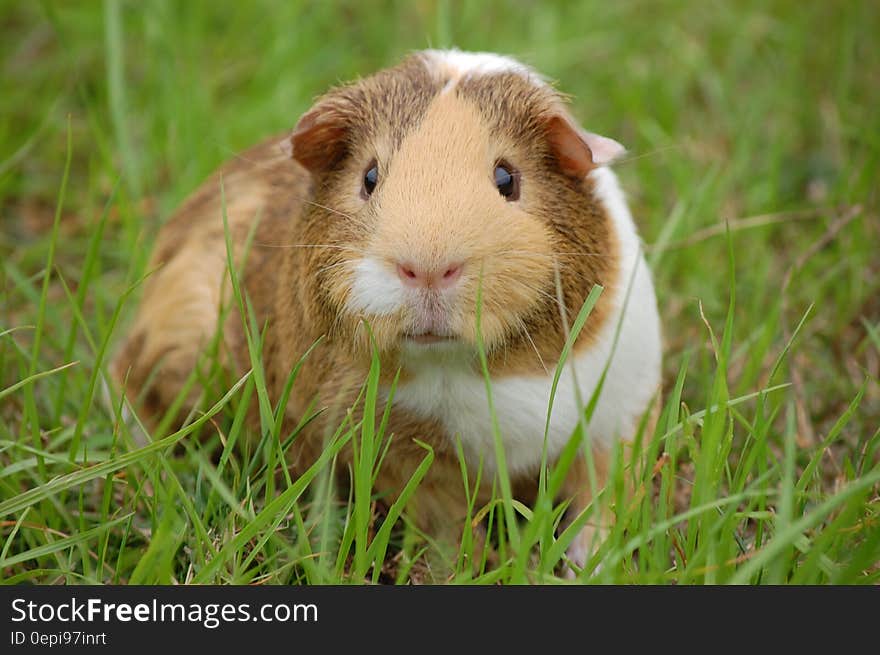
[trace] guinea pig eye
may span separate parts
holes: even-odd
[[[494,182],[500,194],[508,201],[514,201],[518,199],[520,194],[519,186],[519,173],[511,166],[507,162],[501,161],[496,166],[494,170]]]
[[[364,199],[368,198],[374,191],[378,182],[378,169],[377,164],[374,160],[368,167],[364,174],[361,194]]]

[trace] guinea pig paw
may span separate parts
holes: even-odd
[[[563,567],[562,572],[563,578],[567,580],[576,580],[583,571],[585,565],[588,558],[585,550],[581,547],[572,545],[566,552],[566,562]]]
[[[589,570],[584,570],[586,565],[590,558],[597,550],[605,536],[603,532],[591,526],[585,526],[566,550],[566,562],[562,571],[563,577],[568,580],[574,580],[584,575],[597,575],[601,569],[601,564],[597,564]]]

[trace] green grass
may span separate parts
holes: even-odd
[[[389,440],[375,362],[363,386],[364,421],[346,416],[320,461],[306,471],[291,472],[281,463],[301,426],[286,425],[268,397],[259,364],[261,333],[252,320],[248,337],[256,368],[241,380],[226,380],[212,358],[192,379],[218,391],[181,431],[161,425],[146,448],[135,446],[132,426],[104,408],[100,392],[108,358],[136,304],[153,237],[173,209],[220,162],[267,135],[289,128],[326,86],[390,65],[411,49],[447,45],[515,54],[559,82],[585,127],[624,142],[630,153],[617,167],[647,246],[660,302],[666,345],[663,413],[655,434],[640,434],[633,466],[617,470],[600,498],[615,509],[616,524],[594,559],[603,567],[580,580],[604,583],[878,583],[880,574],[880,224],[877,211],[880,170],[880,8],[875,2],[511,3],[456,2],[366,3],[15,2],[0,1],[0,449],[0,577],[5,582],[101,582],[312,583],[425,580],[424,539],[406,520],[402,501],[380,512],[370,485]],[[449,576],[458,582],[554,582],[573,530],[555,534],[561,508],[549,500],[584,436],[579,429],[561,462],[543,473],[545,493],[530,508],[516,502],[501,479],[495,503],[471,507],[472,518],[487,520],[498,544],[497,558],[471,566],[472,542],[449,557]],[[336,498],[330,473],[335,453],[350,442],[356,453],[350,498]],[[403,496],[411,492],[434,457],[429,448]],[[260,426],[248,426],[244,412],[256,399]],[[249,315],[246,301],[238,294],[233,310]]]

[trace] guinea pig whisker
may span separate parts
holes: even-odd
[[[687,144],[681,143],[664,146],[636,155],[628,157],[624,157],[614,160],[614,166],[616,167],[620,165],[629,163],[637,160],[654,156],[672,150],[676,150],[685,148]]]
[[[305,198],[304,202],[319,208],[343,217],[363,227],[368,227],[367,223],[357,217],[347,213],[311,200]]]
[[[305,198],[304,202],[308,204],[312,205],[330,212],[344,217],[352,220],[356,220],[354,217],[347,213],[311,200]]]
[[[369,227],[367,223],[358,217],[354,215],[342,211],[307,198],[302,198],[303,202],[318,208],[340,216],[362,227],[367,228]]]
[[[533,349],[545,373],[549,374],[547,367],[535,343],[532,338],[524,321],[519,317],[517,317],[517,323],[522,333],[523,333]]]
[[[277,248],[281,249],[286,248],[300,248],[331,249],[354,252],[360,254],[361,254],[365,251],[356,248],[331,244],[275,244],[255,241],[253,245],[266,248]]]
[[[318,275],[332,269],[339,267],[348,266],[354,263],[356,260],[344,260],[320,268],[316,271],[316,275]]]
[[[534,291],[548,300],[552,303],[556,303],[556,298],[551,294],[543,290],[537,288],[533,288]]]
[[[556,298],[545,290],[538,286],[521,279],[516,278],[511,275],[500,273],[497,277],[502,284],[507,285],[512,284],[541,295],[545,297],[555,304]],[[503,306],[500,302],[498,306]]]
[[[572,257],[603,257],[607,258],[609,257],[608,253],[595,252],[585,251],[561,251],[553,254],[554,259],[559,256]]]
[[[537,294],[544,297],[552,303],[556,303],[556,298],[552,295],[546,291],[536,286],[526,284],[521,282],[520,285],[526,289],[532,291]]]
[[[556,260],[560,256],[568,256],[575,257],[579,256],[598,257],[608,257],[608,253],[576,251],[563,251],[550,254],[536,253],[528,251],[518,250],[504,250],[496,253],[496,256],[512,255],[523,255],[532,258],[540,258],[552,260]]]

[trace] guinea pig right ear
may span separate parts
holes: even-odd
[[[348,126],[347,113],[343,104],[335,99],[326,99],[321,101],[301,117],[290,137],[281,143],[283,151],[313,173],[325,170],[338,161],[345,154]]]
[[[612,139],[585,131],[566,115],[559,113],[551,116],[545,126],[547,139],[563,173],[576,178],[583,178],[595,167],[609,164],[625,152],[625,147]]]

